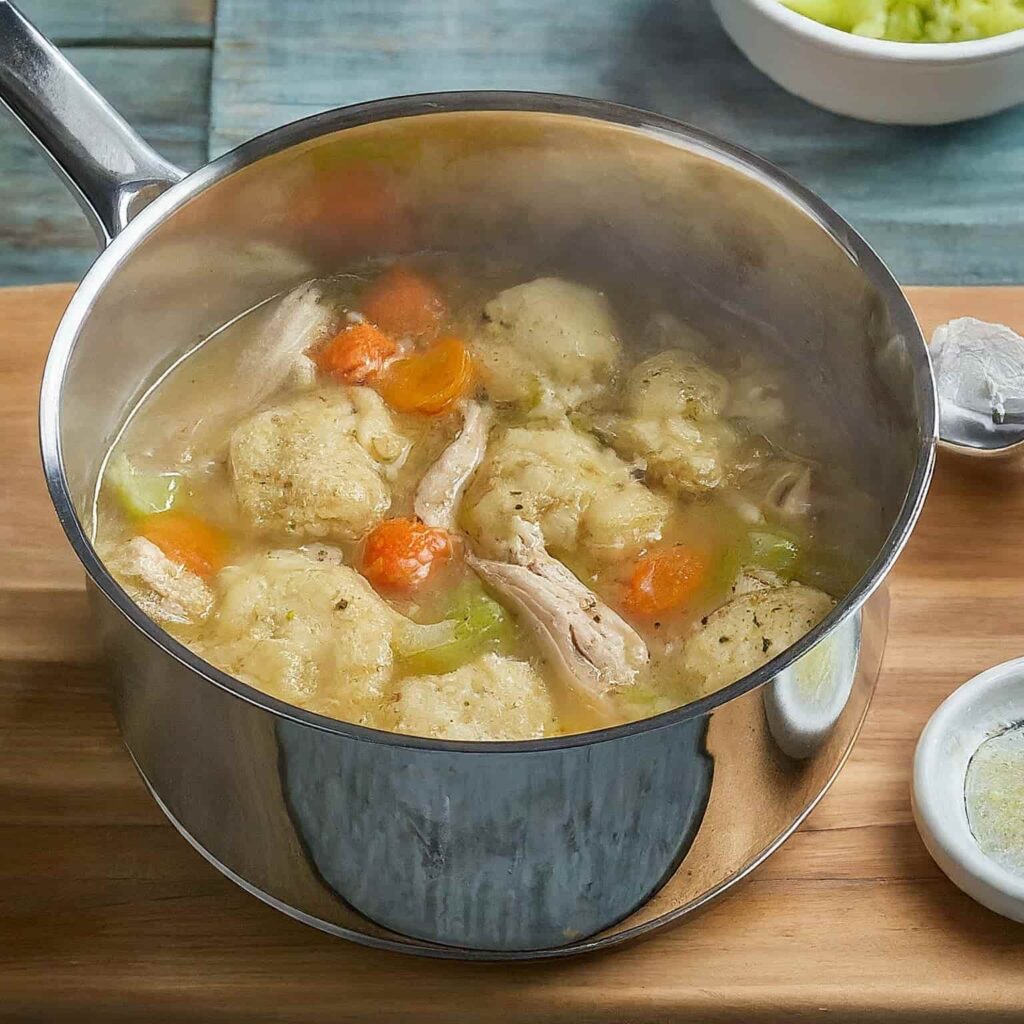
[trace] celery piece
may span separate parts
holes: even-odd
[[[1024,4],[1019,0],[782,0],[787,6],[801,14],[830,27],[864,36],[902,42],[958,42],[993,36],[1024,28]]]
[[[124,454],[119,454],[109,462],[105,475],[105,483],[110,487],[126,514],[135,519],[169,510],[174,506],[179,494],[181,475],[176,473],[150,473],[137,470]]]
[[[489,646],[507,642],[512,634],[512,624],[508,613],[478,585],[465,584],[456,591],[445,619],[438,623],[408,627],[399,632],[395,639],[395,652],[406,670],[416,673],[439,674],[450,672],[464,665]]]
[[[748,564],[772,571],[785,578],[792,578],[800,557],[800,548],[793,537],[779,533],[764,531],[753,531],[748,536]]]

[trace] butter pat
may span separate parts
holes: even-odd
[[[998,425],[1014,419],[1024,419],[1024,339],[1010,328],[965,316],[940,326],[933,335],[931,353],[940,401],[985,418]]]

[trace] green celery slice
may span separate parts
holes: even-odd
[[[105,480],[127,515],[134,519],[171,510],[180,495],[181,473],[150,473],[137,470],[124,454],[119,454],[110,461],[105,474]]]

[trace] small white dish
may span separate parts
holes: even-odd
[[[1024,922],[1024,879],[989,857],[979,846],[969,824],[965,790],[968,769],[972,756],[985,741],[1024,722],[1024,657],[993,667],[963,684],[936,710],[920,736],[914,758],[912,799],[915,821],[927,849],[943,872],[962,890],[984,906],[1012,920]]]
[[[1024,29],[984,39],[949,43],[908,43],[866,38],[825,26],[786,7],[780,0],[712,0],[712,5],[729,36],[754,65],[788,91],[833,112],[873,122],[911,125],[940,124],[986,116],[1024,101]]]

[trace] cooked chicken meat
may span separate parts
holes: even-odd
[[[535,636],[543,654],[560,681],[599,720],[607,721],[611,712],[609,695],[614,688],[630,686],[649,658],[647,647],[633,628],[607,606],[561,563],[547,553],[539,530],[534,524],[518,520],[517,535],[511,553],[511,564],[469,556],[469,562],[479,576],[508,602]]]
[[[151,618],[162,624],[190,625],[198,623],[208,615],[214,603],[214,593],[199,576],[169,558],[152,542],[138,535],[105,558],[109,568],[120,580],[131,597]]]
[[[199,461],[217,462],[222,459],[230,432],[236,424],[278,393],[311,388],[315,383],[315,366],[306,353],[328,336],[337,319],[337,312],[325,301],[320,285],[306,282],[284,296],[270,315],[259,309],[255,314],[261,322],[250,343],[234,359],[221,359],[225,372],[220,374],[216,388],[175,388],[175,402],[165,408],[160,404],[154,418],[162,424],[161,435],[153,453],[171,466],[187,468]]]
[[[402,681],[394,706],[395,731],[421,736],[452,740],[518,740],[539,738],[557,731],[557,717],[547,685],[534,667],[528,662],[488,653],[448,674],[411,677]]]
[[[769,437],[776,435],[787,421],[786,404],[777,385],[763,380],[763,374],[752,371],[740,375],[732,381],[727,412],[731,415],[751,425],[759,432]]]
[[[417,516],[429,526],[451,529],[455,528],[456,514],[465,488],[484,457],[492,416],[490,410],[471,400],[466,403],[462,429],[459,435],[443,452],[422,478],[415,497],[414,509]]]
[[[516,519],[538,524],[547,547],[556,554],[569,553],[581,547],[599,560],[615,560],[657,540],[672,507],[667,497],[654,493],[635,477],[631,467],[594,439],[564,424],[551,427],[535,426],[511,429],[490,442],[486,456],[467,493],[461,522],[483,553],[502,559],[516,541]]]
[[[773,572],[761,569],[747,568],[740,572],[731,587],[731,594],[734,598],[785,586],[787,582]]]
[[[387,472],[405,458],[411,444],[397,429],[378,395],[365,387],[308,394],[258,413],[239,425],[231,435],[230,470],[239,508],[258,531],[285,535],[351,541],[361,537],[382,519],[392,501]]]
[[[787,519],[797,519],[807,514],[810,510],[811,470],[809,466],[794,463],[779,470],[778,474],[768,488],[766,494],[766,503],[769,509]]]
[[[307,353],[323,340],[336,321],[338,315],[325,300],[321,289],[313,283],[299,286],[285,296],[255,342],[246,348],[239,359],[233,379],[231,418],[237,419],[248,411],[260,405],[284,384],[306,388],[315,383],[315,368]],[[230,410],[224,409],[220,415],[227,415]]]
[[[473,349],[489,397],[498,402],[512,402],[535,415],[552,415],[571,409],[603,392],[615,373],[621,350],[609,304],[601,294],[583,286],[556,278],[542,278],[503,291],[484,306],[482,327],[473,341]]]

